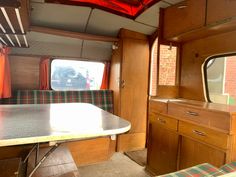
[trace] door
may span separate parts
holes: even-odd
[[[149,46],[147,40],[142,40],[127,38],[123,39],[123,52],[121,78],[121,83],[122,81],[121,88],[121,112],[120,116],[130,121],[132,126],[130,132],[131,133],[137,133],[146,132],[147,101],[148,95],[148,81],[149,59]]]
[[[225,152],[222,151],[206,145],[198,142],[186,137],[182,137],[181,145],[180,150],[180,169],[182,169],[197,165],[198,164],[205,163],[209,163],[217,167],[218,167],[222,166],[225,162],[226,155]]]
[[[147,169],[156,175],[160,175],[176,171],[177,169],[178,144],[179,136],[176,132],[163,128],[163,126],[157,123],[152,123],[150,124],[149,129],[148,152],[147,167]]]

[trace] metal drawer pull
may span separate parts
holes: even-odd
[[[158,118],[156,119],[161,123],[166,124],[166,121],[162,119]]]
[[[193,130],[193,134],[194,133],[200,136],[205,136],[207,135],[203,132],[201,132],[197,130]]]
[[[189,111],[186,112],[186,113],[192,116],[199,116],[199,114],[195,112]]]

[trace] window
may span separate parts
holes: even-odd
[[[156,96],[157,94],[157,86],[159,85],[170,86],[175,86],[176,84],[176,79],[177,75],[176,74],[177,54],[177,47],[166,45],[160,45],[160,49],[159,66],[159,70],[158,69],[158,60],[157,62],[158,54],[158,39],[156,39],[152,47],[151,63],[150,70],[150,86],[149,95],[152,96]],[[157,83],[157,76],[159,76],[158,79],[158,85]],[[159,72],[159,74],[158,75],[158,70]]]
[[[100,89],[101,84],[103,75],[104,68],[104,64],[99,62],[75,61],[77,60],[66,60],[56,59],[52,61],[51,66],[51,86],[53,90],[93,90]]]
[[[166,45],[160,45],[160,51],[159,68],[159,85],[163,85],[174,86],[176,83],[176,72],[177,54],[177,47],[170,46]]]
[[[236,77],[235,79],[236,71],[236,55],[232,55],[228,56],[218,56],[212,57],[205,62],[204,67],[204,71],[206,91],[206,96],[210,102],[219,103],[234,105],[236,104]]]

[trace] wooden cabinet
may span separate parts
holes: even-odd
[[[209,163],[218,167],[226,163],[236,160],[236,155],[235,151],[236,145],[235,141],[236,137],[236,107],[226,105],[181,99],[175,100],[154,99],[149,102],[149,133],[148,148],[147,169],[156,175],[158,175],[190,167],[202,163]],[[165,110],[168,112],[160,112],[160,107]]]
[[[186,0],[162,10],[160,14],[160,34],[159,38],[161,39],[164,38],[165,40],[179,42],[184,42],[206,37],[213,35],[219,34],[235,30],[236,24],[236,10],[235,12],[236,5],[236,1],[232,0]]]
[[[180,150],[179,161],[180,159],[179,166],[180,164],[179,169],[182,169],[197,165],[198,164],[205,163],[209,163],[215,166],[219,167],[223,165],[225,163],[226,159],[226,153],[223,151],[212,147],[202,143],[186,137],[184,136],[183,135],[180,146]]]
[[[147,170],[155,175],[163,174],[178,170],[177,169],[177,158],[178,150],[179,136],[177,133],[178,121],[169,117],[159,113],[160,112],[158,111],[163,112],[165,109],[167,113],[167,107],[166,103],[162,102],[156,103],[158,102],[152,101],[149,104],[149,126],[147,152],[148,153],[147,157],[147,164],[146,168]],[[159,109],[159,104],[160,106],[163,109]]]
[[[224,23],[231,20],[231,19],[236,17],[236,1],[232,0],[208,0],[207,3],[208,3],[207,10],[207,16],[206,21],[207,19],[207,25],[214,23]]]
[[[145,147],[146,139],[147,106],[148,88],[148,81],[149,59],[149,46],[148,39],[145,35],[127,30],[123,29],[120,32],[120,38],[119,45],[118,49],[114,51],[112,58],[111,67],[111,79],[110,87],[114,92],[114,100],[115,114],[120,116],[125,119],[131,122],[131,130],[126,134],[118,136],[117,145],[117,151],[126,151],[140,149]]]
[[[175,171],[177,170],[177,161],[178,147],[178,143],[179,135],[175,132],[165,128],[166,127],[157,122],[151,122],[149,126],[149,132],[148,149],[147,170],[150,171],[156,175],[163,174]]]
[[[182,34],[202,27],[205,25],[205,20],[206,4],[206,0],[187,0],[170,7],[165,9],[164,11],[164,15],[163,34],[165,39],[171,39],[177,37]]]

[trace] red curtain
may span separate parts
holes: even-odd
[[[10,67],[8,57],[8,53],[9,55],[10,49],[8,48],[3,48],[0,53],[0,98],[7,98],[11,97],[11,82],[10,71]]]
[[[40,62],[40,90],[49,90],[50,88],[49,73],[49,66],[50,58],[42,58]]]
[[[110,67],[110,62],[106,62],[105,65],[103,75],[102,81],[100,89],[108,89],[109,85],[109,81]]]

